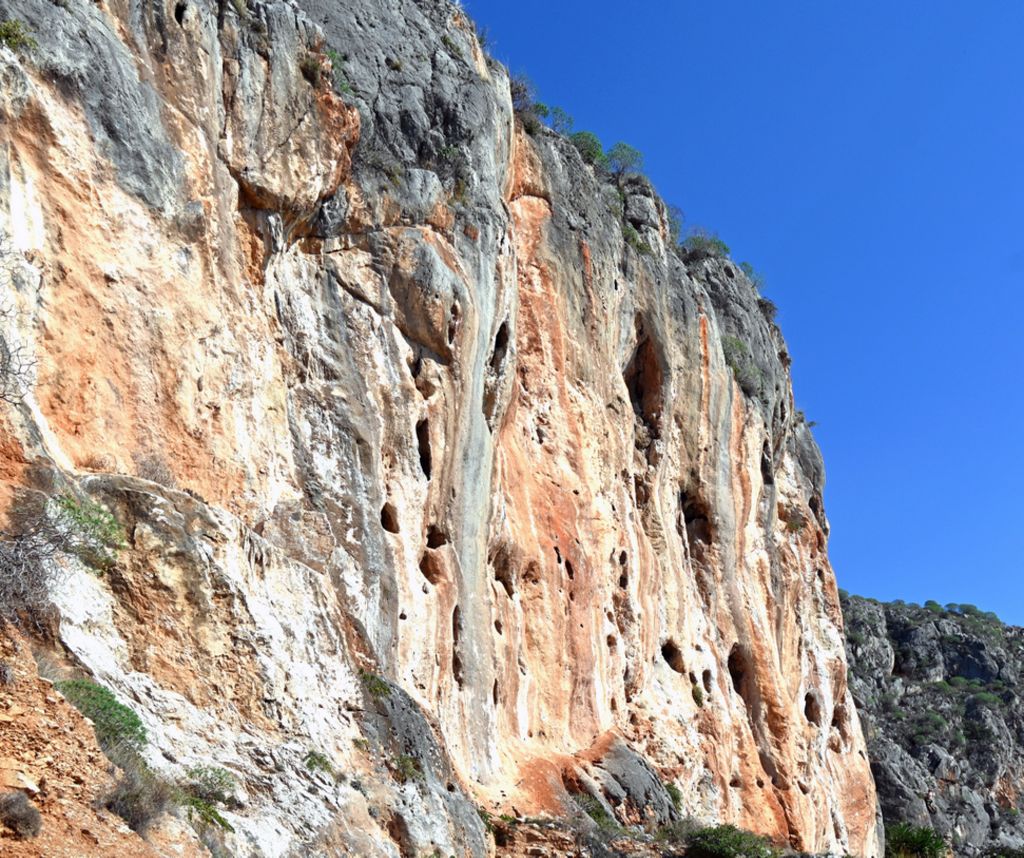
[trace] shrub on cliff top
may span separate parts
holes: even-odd
[[[600,140],[592,131],[580,131],[571,135],[570,140],[577,149],[585,162],[599,168],[607,168],[607,159]]]
[[[731,249],[721,239],[702,230],[696,229],[683,241],[682,246],[690,258],[697,260],[707,258],[722,258],[729,255]]]
[[[942,858],[946,853],[946,844],[942,837],[932,829],[927,827],[917,827],[904,823],[896,823],[886,827],[886,845],[885,854],[886,858]]]
[[[607,164],[612,173],[617,176],[622,176],[627,173],[638,172],[642,169],[643,161],[643,155],[639,150],[623,142],[618,142],[607,151],[606,156]]]

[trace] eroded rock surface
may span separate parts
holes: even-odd
[[[531,138],[513,119],[506,71],[485,56],[459,7],[437,0],[112,4],[9,0],[7,11],[33,28],[40,45],[28,58],[0,49],[0,225],[9,239],[4,261],[18,323],[5,333],[37,358],[28,395],[4,409],[2,475],[9,507],[18,490],[87,496],[111,509],[129,536],[114,568],[99,576],[64,556],[58,643],[80,671],[108,686],[144,718],[151,766],[172,775],[192,765],[222,765],[240,784],[222,843],[237,855],[490,855],[497,846],[476,807],[495,815],[575,817],[579,801],[596,802],[621,824],[654,828],[684,813],[752,828],[805,851],[877,856],[875,792],[848,683],[838,594],[828,559],[820,453],[792,402],[786,345],[747,278],[729,260],[683,258],[668,239],[667,211],[645,179],[597,176],[568,141],[544,129]],[[741,387],[722,350],[726,337],[743,358]],[[310,750],[327,757],[333,773],[307,765]]]
[[[1024,630],[1008,626],[970,606],[943,608],[933,602],[925,606],[878,602],[853,596],[842,599],[848,625],[847,647],[851,671],[850,686],[862,715],[884,818],[933,827],[951,843],[957,855],[978,855],[989,847],[1024,848],[1024,797],[1024,712],[1019,692],[1024,661]]]

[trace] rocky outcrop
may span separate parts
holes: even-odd
[[[671,245],[666,209],[645,179],[596,174],[566,139],[543,129],[530,137],[513,118],[506,71],[483,53],[461,9],[446,2],[178,0],[141,6],[9,0],[6,11],[32,28],[40,45],[26,57],[1,49],[0,226],[10,239],[4,261],[13,313],[4,336],[37,360],[24,398],[4,408],[2,475],[7,508],[61,494],[110,509],[127,536],[113,563],[96,575],[72,552],[57,556],[55,645],[71,670],[108,686],[144,720],[149,765],[173,778],[194,765],[222,766],[238,782],[214,845],[240,855],[489,855],[497,846],[477,808],[497,816],[571,818],[585,831],[595,826],[577,807],[652,830],[685,813],[753,828],[801,850],[877,856],[875,793],[847,677],[839,599],[828,559],[820,453],[793,405],[785,343],[743,273],[727,259],[687,257]]]
[[[1024,824],[1021,819],[1024,784],[1024,713],[1019,692],[1024,662],[1024,630],[1003,625],[994,615],[982,613],[971,606],[887,603],[844,595],[851,690],[863,720],[884,819],[933,827],[951,843],[956,855],[976,855],[990,847],[1024,849]]]

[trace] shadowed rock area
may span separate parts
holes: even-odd
[[[844,594],[843,608],[847,626],[847,648],[851,671],[850,686],[863,722],[884,819],[932,827],[950,842],[956,855],[978,855],[990,848],[1024,849],[1024,796],[1024,711],[1020,695],[1024,648],[1024,630],[1002,624],[997,617],[969,605],[883,603]]]

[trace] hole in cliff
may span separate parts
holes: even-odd
[[[735,273],[733,269],[730,265],[726,264],[724,267],[724,271],[729,279],[734,279]]]
[[[413,362],[411,368],[411,373],[413,380],[418,379],[422,371],[423,363],[422,356],[417,356]]]
[[[498,635],[503,635],[503,625],[500,619],[496,619],[494,622],[494,628]]]
[[[637,331],[640,337],[635,350],[624,372],[624,380],[629,393],[634,412],[646,425],[652,438],[659,438],[659,432],[662,403],[663,371],[653,341],[648,337],[642,335],[642,324]]]
[[[689,680],[692,686],[697,684],[697,678],[694,672],[691,671],[689,674]]]
[[[697,542],[708,546],[712,540],[712,528],[710,520],[710,511],[706,502],[699,497],[691,497],[686,491],[681,491],[679,497],[679,505],[687,539],[691,547],[696,547]]]
[[[661,652],[664,659],[673,670],[680,674],[686,673],[682,654],[679,648],[673,640],[669,639],[661,646]]]
[[[490,362],[491,369],[496,372],[500,367],[507,353],[509,340],[508,321],[502,323],[497,332]]]
[[[460,607],[455,606],[452,615],[452,638],[453,642],[452,661],[452,675],[456,682],[461,686],[463,682],[463,667],[458,649],[459,645],[459,638],[461,627]]]
[[[804,713],[807,721],[817,726],[821,726],[822,715],[820,702],[814,693],[808,692],[805,697]]]
[[[562,556],[560,550],[557,546],[554,546],[554,552],[556,556],[556,561],[560,566],[563,561]]]
[[[618,578],[618,586],[623,589],[626,589],[628,585],[628,576],[624,573]]]
[[[746,657],[739,645],[737,644],[733,646],[728,659],[728,669],[735,692],[746,700],[748,667]]]
[[[767,485],[774,485],[774,472],[771,451],[767,439],[763,446],[761,458],[761,471],[763,482]]]
[[[824,584],[825,580],[825,576],[822,569],[817,569],[816,572],[817,577],[820,583]]]
[[[500,543],[489,560],[492,566],[495,579],[502,584],[509,598],[514,598],[514,568],[508,548],[505,544]]]
[[[459,309],[457,304],[452,304],[450,311],[450,318],[447,330],[447,341],[449,345],[453,344],[458,325],[459,315]]]
[[[450,793],[454,793],[455,791],[455,786],[453,783],[449,782],[446,785],[446,790]]]
[[[815,493],[810,498],[808,501],[808,505],[811,511],[819,523],[824,527],[824,517],[821,499],[819,495]]]
[[[728,784],[732,788],[738,788],[742,787],[742,780],[737,776],[733,776]]]
[[[615,650],[617,646],[617,640],[614,634],[609,634],[606,639],[607,646],[611,650]]]
[[[174,15],[176,22],[180,25],[182,25],[187,6],[185,2],[180,2],[175,5]]]
[[[493,703],[496,707],[499,702],[499,687],[498,682],[499,681],[495,680],[492,687],[492,696]]]
[[[449,543],[449,538],[447,534],[437,526],[432,524],[428,527],[427,538],[427,546],[432,549],[440,547]]]
[[[620,566],[625,566],[628,558],[626,550],[622,550],[619,555],[618,561]]]
[[[419,566],[421,572],[428,582],[436,586],[443,578],[443,568],[440,559],[431,550],[426,551],[421,559]]]
[[[798,786],[802,794],[808,795],[810,791],[810,786],[803,781],[798,781]]]
[[[850,733],[849,714],[845,704],[842,703],[835,706],[831,723],[832,727],[838,730],[843,741],[848,743],[851,737]]]
[[[381,509],[380,518],[382,527],[388,532],[397,534],[399,531],[399,524],[396,509],[390,502],[386,502]]]
[[[538,584],[540,580],[539,571],[539,565],[536,560],[531,560],[527,565],[522,575],[522,580],[527,584],[534,585]]]
[[[712,675],[710,670],[705,669],[702,674],[702,683],[706,694],[710,694],[712,690]]]
[[[574,569],[572,563],[566,558],[565,565],[567,575],[570,580],[574,580]]]
[[[764,780],[760,778],[756,778],[756,783],[758,788],[764,788],[765,784]]]
[[[429,420],[425,418],[416,424],[416,431],[421,469],[428,480],[431,478],[432,458],[430,443],[429,424]]]

